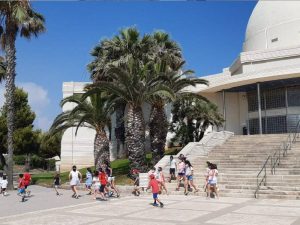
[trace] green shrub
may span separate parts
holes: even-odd
[[[26,161],[26,156],[24,155],[15,155],[14,154],[13,159],[16,165],[24,165]]]

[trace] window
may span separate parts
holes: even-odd
[[[277,89],[266,90],[264,93],[264,94],[266,98],[266,109],[269,109],[282,108],[286,107],[285,100],[285,88],[279,88]]]
[[[300,106],[300,86],[295,86],[293,87],[288,87],[287,93],[288,97],[288,106]]]

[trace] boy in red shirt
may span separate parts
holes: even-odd
[[[25,182],[23,176],[23,174],[19,174],[18,185],[18,196],[19,194],[22,198],[22,202],[26,201],[25,200]]]
[[[149,186],[148,184],[147,190],[151,188],[150,187],[152,188],[153,197],[154,201],[153,206],[158,206],[157,201],[160,205],[160,207],[163,207],[164,205],[158,198],[159,187],[158,182],[155,178],[155,177],[152,173],[150,176]]]
[[[25,191],[28,196],[30,196],[30,192],[31,193],[28,189],[27,191],[27,187],[30,185],[31,181],[31,176],[28,169],[26,169],[26,171],[23,176],[23,178],[25,186]]]
[[[108,200],[105,198],[104,191],[107,184],[107,177],[105,173],[101,167],[99,170],[99,180],[101,185],[99,190],[100,192],[100,193],[102,200]]]

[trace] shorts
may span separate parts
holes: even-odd
[[[59,187],[59,185],[54,185],[54,186],[57,190]]]
[[[85,184],[86,188],[90,189],[92,185],[93,184]]]
[[[102,185],[102,183],[99,189],[100,192],[103,193],[106,185]]]
[[[25,188],[19,188],[18,191],[18,193],[22,194],[25,193]]]
[[[94,188],[95,191],[99,191],[100,189],[100,185],[95,185]]]
[[[29,185],[25,185],[25,190],[26,190]]]
[[[153,199],[157,199],[158,197],[158,193],[153,193]]]
[[[216,184],[216,182],[212,180],[208,180],[208,184],[212,186],[215,186]]]
[[[111,182],[115,180],[115,177],[110,177],[112,176],[108,177],[108,182]]]
[[[170,168],[170,174],[175,174],[175,168]]]
[[[192,175],[188,175],[186,176],[187,180],[192,181],[193,180],[193,176]]]
[[[186,173],[181,173],[183,172],[177,174],[180,176],[184,176],[185,174]]]

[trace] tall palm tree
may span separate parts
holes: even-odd
[[[196,96],[186,96],[183,98],[178,99],[173,103],[172,114],[172,126],[170,127],[170,131],[175,133],[174,141],[178,141],[185,145],[191,142],[196,141],[200,141],[203,137],[205,132],[209,126],[209,125],[218,127],[221,126],[224,120],[218,109],[216,105],[212,103],[202,99]]]
[[[111,124],[110,116],[113,112],[115,104],[111,101],[109,96],[103,92],[92,93],[88,92],[84,98],[79,95],[74,95],[66,98],[61,101],[61,106],[67,103],[75,103],[76,105],[73,109],[62,113],[56,117],[50,129],[50,134],[55,134],[58,132],[64,131],[69,128],[76,127],[75,136],[79,128],[80,127],[87,127],[95,130],[96,132],[94,142],[94,160],[96,168],[100,167],[104,162],[110,162],[109,144],[109,140],[106,133],[105,129],[110,128]]]
[[[218,107],[214,104],[211,102],[206,102],[199,100],[194,102],[196,103],[193,106],[194,109],[189,112],[191,118],[195,118],[196,122],[195,126],[196,130],[195,137],[196,141],[200,141],[203,137],[205,133],[205,132],[209,126],[214,126],[218,127],[222,126],[222,125],[224,121],[222,114],[218,111]]]
[[[5,52],[6,60],[7,64],[6,75],[6,100],[8,107],[7,122],[8,132],[7,145],[8,143],[7,172],[8,176],[9,188],[13,188],[13,151],[14,153],[13,144],[14,116],[14,99],[13,99],[15,87],[15,78],[16,74],[15,70],[16,64],[16,48],[15,44],[17,35],[20,34],[21,36],[29,39],[33,36],[37,37],[39,33],[45,31],[44,23],[44,19],[42,15],[34,11],[31,6],[29,0],[24,0],[20,1],[0,1],[0,25],[1,45]]]
[[[168,123],[167,118],[165,112],[165,107],[167,103],[170,103],[170,99],[164,98],[160,96],[156,96],[151,99],[151,103],[150,122],[149,121],[151,143],[152,157],[152,164],[156,165],[155,164],[163,157],[168,129]],[[180,98],[193,95],[193,94],[183,90],[191,86],[195,86],[198,84],[208,85],[208,81],[193,76],[194,72],[191,70],[182,71],[183,66],[185,62],[183,61],[176,65],[175,62],[172,66],[172,70],[168,65],[167,62],[163,61],[162,62],[155,64],[153,71],[155,76],[160,76],[164,77],[164,84],[168,86],[176,95],[176,99]],[[201,96],[197,96],[197,97],[201,98]]]
[[[126,68],[115,67],[110,69],[108,73],[112,78],[112,80],[117,80],[118,82],[101,81],[91,86],[91,90],[87,94],[98,91],[105,90],[117,96],[116,100],[122,99],[127,103],[128,109],[125,128],[125,140],[129,152],[130,168],[137,168],[142,171],[146,171],[147,168],[145,160],[145,123],[142,108],[142,104],[149,101],[154,96],[166,96],[169,98],[174,98],[173,91],[169,88],[161,83],[160,78],[162,77],[153,77],[149,68],[150,64],[145,65],[141,65],[139,61],[132,58],[128,62]]]
[[[91,53],[94,58],[94,60],[88,65],[88,69],[91,74],[91,78],[95,84],[100,81],[112,81],[112,79],[107,72],[111,67],[116,67],[121,68],[125,66],[130,58],[137,59],[142,63],[148,62],[152,58],[150,50],[152,46],[153,39],[148,35],[141,36],[138,30],[134,27],[130,27],[121,30],[119,34],[110,39],[106,39],[102,40],[99,44],[95,46]],[[124,122],[124,113],[126,106],[126,102],[121,100],[120,100],[116,106],[116,122],[115,135],[117,147],[117,153],[123,152],[124,146],[124,135],[125,131]]]

